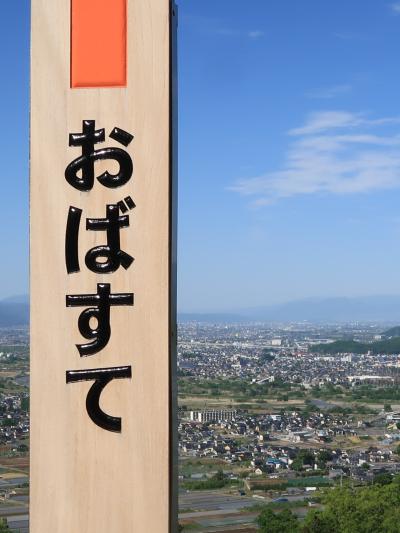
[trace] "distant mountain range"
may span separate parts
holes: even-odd
[[[229,322],[257,321],[276,322],[294,322],[307,321],[316,323],[333,322],[349,322],[356,321],[375,322],[400,322],[400,295],[384,295],[380,296],[372,296],[348,298],[344,297],[332,298],[310,298],[274,305],[238,310],[234,314],[224,313],[214,314],[180,313],[178,317],[180,321],[185,322],[191,321],[220,322],[224,323]]]
[[[29,297],[25,294],[20,296],[14,296],[0,300],[0,327],[25,326],[29,324]]]
[[[310,298],[274,305],[237,310],[230,313],[178,313],[178,320],[182,322],[194,321],[212,323],[235,323],[254,321],[277,322],[296,322],[307,321],[316,323],[333,322],[350,322],[354,321],[377,322],[400,322],[400,295],[375,296],[348,298],[343,297],[337,298]],[[29,321],[29,297],[25,295],[6,298],[0,301],[0,327],[22,325],[27,325]]]

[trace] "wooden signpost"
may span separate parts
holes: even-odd
[[[32,0],[31,113],[31,505],[30,533],[176,533],[175,353],[176,335],[175,298],[175,173],[175,7],[170,0]]]

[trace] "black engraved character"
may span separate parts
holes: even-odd
[[[107,205],[106,210],[106,218],[100,219],[86,219],[86,229],[94,231],[107,231],[107,245],[96,246],[88,251],[85,258],[86,265],[93,272],[102,274],[114,272],[122,265],[127,270],[134,260],[130,255],[120,249],[120,229],[129,227],[129,215],[119,216],[120,203]],[[80,221],[82,211],[75,207],[70,207],[69,211],[66,231],[65,250],[66,267],[68,273],[79,272],[78,243]],[[130,197],[128,197],[130,201],[134,204]],[[101,258],[106,260],[98,260]]]
[[[86,266],[92,271],[98,273],[108,273],[116,271],[121,264],[127,270],[132,263],[134,259],[128,254],[120,249],[120,229],[129,227],[129,215],[119,216],[119,208],[118,204],[107,205],[105,219],[87,219],[86,224],[86,229],[94,231],[107,231],[107,245],[98,246],[93,248],[87,252],[85,259]],[[99,258],[106,258],[106,261],[98,261]]]
[[[93,342],[79,345],[76,345],[81,357],[93,355],[102,350],[107,344],[110,338],[111,333],[110,320],[110,306],[133,306],[134,295],[131,293],[111,294],[110,289],[110,284],[97,284],[97,294],[69,295],[66,296],[66,307],[75,307],[92,306],[82,312],[79,317],[78,325],[81,335],[87,339],[94,339]],[[91,327],[90,322],[93,317],[96,322],[95,329]]]
[[[100,409],[100,396],[105,387],[114,379],[132,378],[132,373],[131,366],[107,368],[88,370],[75,370],[66,372],[66,384],[77,382],[95,380],[87,395],[86,404],[87,413],[93,422],[98,426],[108,431],[117,432],[121,432],[121,418],[109,415]]]
[[[93,188],[95,175],[94,165],[96,161],[103,160],[115,160],[119,165],[119,170],[117,174],[111,174],[107,171],[96,177],[98,181],[107,188],[115,188],[126,184],[132,176],[133,172],[133,164],[130,155],[124,150],[118,147],[114,147],[95,149],[95,145],[105,141],[105,129],[95,129],[95,120],[83,120],[82,133],[74,133],[69,135],[69,146],[82,147],[82,155],[70,163],[65,170],[65,177],[68,183],[80,191],[88,191]],[[127,147],[133,139],[132,135],[118,128],[114,128],[109,136],[121,144]]]
[[[78,251],[78,246],[79,232],[82,210],[78,208],[71,206],[69,210],[66,230],[65,245],[65,256],[66,266],[68,274],[81,271],[80,270]]]

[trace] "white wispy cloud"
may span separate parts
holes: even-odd
[[[231,28],[222,27],[214,29],[214,33],[221,36],[232,37],[230,36],[243,37],[247,37],[254,40],[258,39],[264,36],[265,34],[262,30],[241,31]]]
[[[306,134],[312,134],[334,129],[339,128],[347,128],[359,125],[363,120],[361,115],[343,111],[326,111],[322,112],[311,113],[303,126],[290,130],[288,135],[294,135],[294,136]]]
[[[400,124],[400,117],[388,117],[373,119],[368,118],[365,113],[352,113],[345,111],[327,111],[312,113],[301,127],[292,129],[288,133],[291,139],[284,163],[280,169],[266,173],[260,176],[240,180],[230,189],[243,195],[252,197],[254,205],[266,205],[283,198],[309,194],[353,194],[400,188],[400,132],[382,133],[379,128],[384,125],[393,125]]]
[[[349,93],[352,89],[351,85],[347,84],[337,85],[329,87],[321,88],[314,89],[306,93],[306,97],[314,99],[331,99],[341,95]]]
[[[400,14],[400,2],[396,2],[396,3],[391,4],[391,6],[390,6],[392,10],[395,14]]]
[[[248,37],[250,37],[252,39],[257,39],[264,36],[265,34],[263,31],[259,30],[253,30],[248,32]]]
[[[400,124],[400,117],[387,117],[375,119],[367,119],[365,113],[354,113],[343,111],[320,111],[315,113],[310,114],[307,121],[302,127],[289,130],[289,135],[294,135],[313,134],[339,128],[354,128],[358,126],[371,127],[389,124]]]

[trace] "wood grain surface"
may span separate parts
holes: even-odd
[[[31,115],[31,504],[30,533],[160,533],[175,532],[171,471],[171,393],[174,377],[171,373],[171,337],[174,321],[170,311],[171,237],[170,9],[170,0],[128,0],[127,88],[70,89],[70,0],[32,0]],[[133,134],[135,139],[127,149],[134,162],[133,178],[125,185],[115,189],[105,188],[96,180],[91,192],[80,192],[69,185],[64,176],[65,167],[82,152],[80,148],[68,146],[68,134],[82,131],[82,120],[96,120],[96,128],[106,128],[105,147],[118,145],[107,136],[116,125]],[[96,293],[96,283],[110,283],[112,293],[134,293],[134,307],[111,307],[111,337],[106,347],[96,355],[81,358],[75,345],[84,341],[78,330],[78,318],[83,308],[66,308],[65,295]],[[84,261],[85,253],[91,248],[105,243],[105,232],[85,231],[85,217],[103,218],[107,204],[117,203],[130,194],[137,207],[130,212],[130,227],[121,230],[121,248],[136,259],[128,271],[120,267],[116,273],[99,275],[88,270]],[[122,417],[122,433],[112,433],[99,428],[89,418],[85,407],[86,395],[93,382],[66,384],[66,371],[118,366],[132,365],[132,379],[113,380],[104,391],[101,405],[105,412]],[[63,248],[69,206],[83,209],[79,244],[81,272],[67,275]],[[95,165],[97,175],[106,170],[114,173],[118,168],[114,162],[104,161]]]

